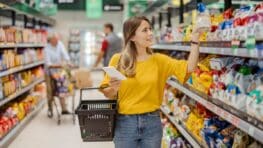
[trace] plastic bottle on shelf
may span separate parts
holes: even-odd
[[[198,9],[197,7],[199,14],[198,12],[196,23],[196,28],[198,28],[202,30],[204,32],[208,32],[210,30],[211,26],[211,22],[209,12],[206,8],[206,6],[202,3],[198,3]]]

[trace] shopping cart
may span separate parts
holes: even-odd
[[[113,140],[114,132],[115,120],[117,112],[117,101],[115,100],[87,100],[88,98],[83,99],[83,93],[84,91],[88,91],[100,89],[101,88],[83,88],[81,89],[80,90],[80,101],[79,105],[76,110],[76,114],[78,115],[81,136],[84,142],[93,141],[111,141]]]
[[[72,116],[73,124],[75,124],[76,117],[75,116],[74,109],[75,111],[75,99],[74,101],[75,95],[75,81],[72,77],[71,72],[72,69],[76,69],[78,67],[60,66],[53,66],[55,67],[50,67],[48,71],[51,79],[52,91],[52,96],[53,94],[52,100],[50,100],[55,107],[56,112],[57,116],[57,124],[60,125],[61,123],[61,118],[62,114],[59,111],[58,105],[57,104],[55,100],[55,98],[61,99],[62,98],[68,99],[70,96],[72,99],[72,104],[71,102],[72,108],[72,113],[68,114],[64,114],[66,115],[70,115]],[[50,113],[51,109],[48,109],[48,115],[50,115]]]

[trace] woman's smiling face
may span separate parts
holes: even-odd
[[[147,48],[151,46],[152,44],[153,46],[153,34],[151,25],[147,22],[148,21],[143,20],[140,25],[137,29],[133,38],[132,39],[135,43],[136,45],[140,47]]]

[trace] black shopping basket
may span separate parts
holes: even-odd
[[[100,88],[83,88],[81,89],[80,90],[80,103],[77,109],[76,108],[76,113],[78,116],[81,135],[82,138],[84,142],[97,141],[112,141],[113,139],[114,133],[115,119],[117,112],[117,101],[115,100],[83,100],[83,91],[98,89]]]

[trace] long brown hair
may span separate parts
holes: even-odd
[[[149,20],[144,16],[137,16],[130,18],[124,22],[123,28],[124,46],[123,50],[122,50],[120,58],[117,69],[123,72],[124,72],[125,75],[129,77],[134,77],[136,73],[135,74],[137,55],[137,49],[135,44],[136,43],[131,40],[133,36],[134,36],[137,29],[140,25],[143,20],[149,22],[147,23],[151,24]],[[152,54],[152,50],[149,48],[147,48],[147,52],[148,54]]]

